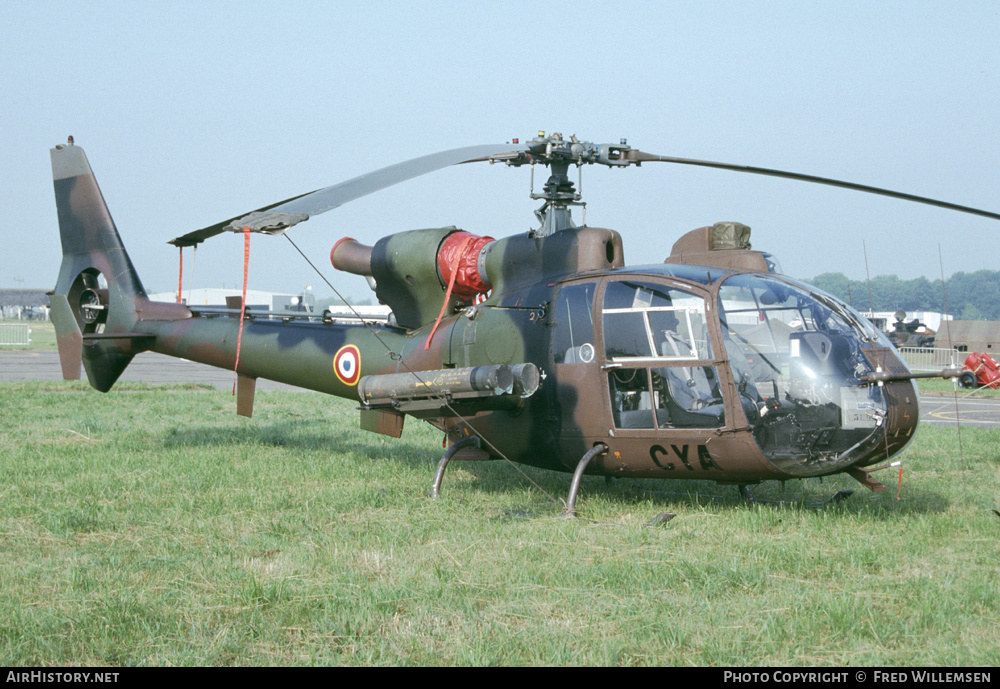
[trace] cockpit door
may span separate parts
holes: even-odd
[[[581,457],[588,447],[588,439],[599,439],[606,435],[609,424],[607,405],[600,403],[604,396],[602,381],[603,374],[597,360],[597,344],[595,338],[595,301],[598,285],[596,281],[565,283],[556,297],[551,314],[552,335],[551,340],[551,363],[556,383],[550,398],[551,410],[550,421],[559,425],[559,435],[563,443],[578,439]]]
[[[725,426],[726,418],[722,379],[713,354],[714,350],[708,325],[705,295],[696,292],[642,278],[623,277],[607,281],[601,300],[601,346],[598,351],[598,359],[607,379],[608,401],[615,432],[654,432],[666,429],[717,429]]]

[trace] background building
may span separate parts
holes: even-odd
[[[991,354],[995,358],[1000,349],[1000,321],[950,321],[937,332],[935,347],[941,348],[956,349],[962,352],[975,352]]]
[[[314,310],[315,299],[310,289],[299,294],[275,293],[258,290],[247,290],[247,308],[251,310],[290,312],[310,312]],[[201,288],[182,291],[182,303],[192,307],[227,308],[227,297],[239,300],[242,296],[242,289],[222,289]],[[176,302],[177,292],[148,294],[152,301]]]
[[[0,289],[0,319],[31,320],[44,320],[48,318],[49,310],[49,302],[45,289]]]

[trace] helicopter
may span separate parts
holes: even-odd
[[[384,237],[370,247],[348,237],[335,242],[330,259],[336,269],[365,278],[391,315],[385,319],[248,312],[244,301],[223,309],[150,301],[123,244],[84,151],[72,142],[50,149],[63,259],[50,301],[64,379],[79,379],[81,362],[92,387],[107,393],[137,353],[152,351],[234,371],[237,414],[251,416],[258,377],[356,401],[361,429],[400,438],[406,416],[428,422],[445,433],[447,448],[439,463],[430,494],[437,498],[450,460],[502,460],[574,474],[563,512],[574,517],[581,476],[708,480],[745,490],[760,481],[799,479],[846,473],[874,492],[886,488],[871,475],[908,445],[917,427],[919,412],[915,377],[957,377],[957,370],[912,374],[887,337],[845,302],[781,273],[774,256],[750,247],[750,228],[738,222],[720,222],[684,233],[663,263],[626,267],[622,236],[617,230],[575,224],[571,210],[585,205],[569,174],[571,166],[635,167],[654,162],[700,166],[843,187],[1000,219],[996,213],[864,185],[772,169],[648,154],[626,144],[598,144],[541,132],[529,141],[454,149],[417,158],[237,216],[171,240],[174,247],[191,247],[225,231],[278,235],[320,213],[391,185],[452,165],[480,162],[532,169],[531,198],[542,201],[536,229],[495,240],[452,227],[407,230]],[[539,191],[534,188],[534,167],[547,167],[550,175]]]

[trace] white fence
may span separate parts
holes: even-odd
[[[27,346],[30,342],[30,326],[26,323],[0,323],[0,346],[8,345],[13,346]]]
[[[966,354],[953,349],[916,347],[900,347],[899,351],[902,357],[912,371],[937,371],[951,367],[958,367],[963,365]]]

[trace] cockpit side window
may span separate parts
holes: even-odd
[[[660,360],[707,360],[712,358],[712,349],[706,325],[704,299],[697,295],[678,289],[659,284],[627,280],[608,283],[604,296],[603,309],[603,323],[605,356],[609,362],[649,359]]]
[[[566,285],[562,288],[557,296],[553,313],[554,326],[552,340],[552,350],[553,360],[555,364],[572,363],[588,363],[594,360],[595,353],[594,344],[593,308],[596,283],[589,282]]]
[[[725,425],[724,406],[717,368],[713,366],[674,366],[613,368],[608,371],[608,378],[613,420],[617,429],[685,428],[717,428]]]

